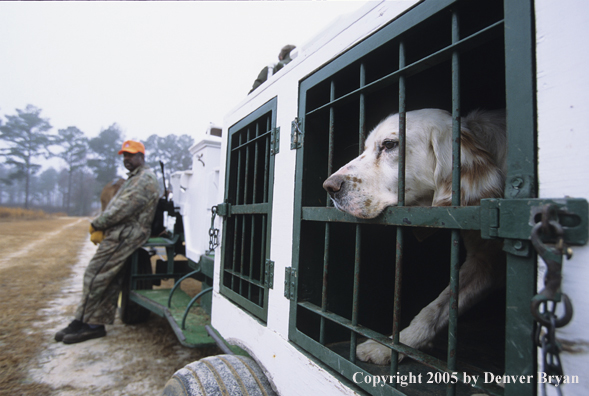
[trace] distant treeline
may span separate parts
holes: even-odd
[[[41,209],[47,212],[64,212],[70,215],[88,215],[97,209],[100,191],[108,183],[123,175],[122,162],[118,154],[125,137],[119,126],[115,123],[102,130],[97,137],[89,138],[74,125],[55,132],[48,119],[41,116],[42,110],[29,104],[24,110],[16,109],[16,115],[4,115],[5,121],[0,116],[0,205]],[[188,149],[193,143],[193,139],[187,135],[178,136],[173,134],[153,135],[143,142],[147,148],[146,162],[161,179],[159,161],[165,162],[167,179],[170,173],[191,168],[191,157]],[[50,167],[42,170],[41,161],[54,157],[61,158],[65,164],[60,170]]]

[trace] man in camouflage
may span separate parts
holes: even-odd
[[[75,319],[65,328],[56,333],[55,340],[69,344],[106,336],[104,324],[113,324],[115,316],[117,303],[123,280],[125,264],[129,256],[148,240],[159,196],[159,191],[156,175],[146,167],[144,159],[145,148],[140,142],[126,141],[118,154],[124,154],[124,166],[129,171],[127,179],[102,213],[92,221],[90,226],[91,240],[95,243],[100,243],[99,248],[86,269],[84,276],[82,298],[75,312]]]

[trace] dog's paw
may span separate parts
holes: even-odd
[[[356,351],[356,355],[359,360],[376,364],[381,365],[385,365],[390,363],[391,359],[391,350],[388,348],[372,340],[368,340],[357,346]]]

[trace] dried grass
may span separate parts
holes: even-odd
[[[18,221],[0,224],[0,249],[5,257],[11,257],[8,263],[0,261],[0,345],[3,352],[0,356],[0,395],[51,395],[51,390],[47,385],[25,383],[29,362],[38,352],[44,340],[41,329],[36,328],[31,325],[39,320],[38,311],[47,307],[48,301],[61,289],[62,283],[70,274],[71,266],[76,262],[78,250],[87,233],[87,223],[76,218],[57,219],[33,221]],[[40,239],[41,235],[50,237],[44,240]],[[69,227],[63,226],[79,222]]]
[[[47,384],[32,383],[28,375],[29,367],[41,351],[54,341],[43,328],[34,325],[44,320],[39,313],[60,293],[65,281],[70,277],[72,266],[78,261],[78,253],[88,234],[88,221],[78,218],[50,218],[40,220],[0,222],[0,310],[0,395],[52,396],[73,391],[78,393],[80,389],[53,389]],[[130,383],[145,379],[162,387],[175,371],[187,364],[202,357],[220,352],[217,348],[201,349],[191,349],[180,346],[172,330],[164,319],[153,315],[147,324],[128,327],[116,346],[133,357],[133,364],[124,367],[120,373],[120,381],[107,391],[122,391]],[[107,336],[103,342],[115,342]],[[65,325],[70,318],[64,318]],[[88,388],[88,394],[94,393]],[[94,357],[88,356],[90,362]]]
[[[41,210],[31,210],[22,208],[14,207],[0,207],[0,221],[21,220],[32,220],[46,218],[50,216],[50,215]]]

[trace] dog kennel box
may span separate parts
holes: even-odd
[[[185,238],[190,243],[186,243],[186,257],[196,263],[200,261],[201,256],[209,249],[209,236],[208,231],[210,226],[211,208],[216,204],[219,187],[219,171],[221,138],[208,133],[204,137],[189,148],[192,158],[192,166],[190,170],[176,172],[170,176],[174,202],[183,218]]]
[[[247,350],[260,364],[280,395],[348,395],[457,394],[530,395],[542,393],[537,380],[505,383],[504,388],[491,380],[476,389],[452,380],[453,371],[464,381],[463,373],[528,376],[545,370],[540,352],[532,340],[534,321],[530,311],[530,301],[542,287],[543,261],[537,258],[527,234],[537,219],[530,215],[531,209],[550,202],[577,217],[565,239],[572,245],[586,243],[588,186],[586,167],[589,137],[585,132],[589,100],[586,95],[589,79],[584,71],[586,51],[582,51],[589,8],[583,0],[561,3],[543,1],[499,0],[471,1],[427,0],[371,2],[327,29],[311,42],[298,48],[298,57],[241,102],[224,120],[218,202],[221,243],[216,251],[212,313],[212,325],[226,340]],[[463,115],[475,108],[507,108],[509,167],[504,200],[488,202],[476,207],[436,208],[390,208],[376,221],[360,221],[333,209],[321,185],[328,175],[359,154],[365,134],[388,114],[433,106]],[[393,330],[393,310],[402,308],[397,328],[433,299],[457,272],[459,252],[449,246],[460,228],[477,229],[486,236],[504,239],[508,258],[506,290],[451,325],[459,330],[456,339],[446,336],[433,351],[413,352],[411,362],[377,367],[355,361],[354,346],[366,337],[385,343]],[[566,395],[585,395],[589,389],[586,327],[589,323],[584,286],[589,277],[589,248],[573,245],[574,256],[564,262],[562,289],[574,303],[573,321],[556,332],[566,347],[560,354],[565,375],[574,383],[562,385]],[[365,379],[378,375],[389,376],[398,373],[422,375],[422,383],[376,386]],[[441,230],[421,243],[411,235],[414,224]],[[394,264],[399,240],[405,259],[413,265],[400,278]],[[443,255],[447,264],[432,273],[431,259]],[[395,278],[409,295],[394,294]],[[470,348],[474,355],[463,361]]]

